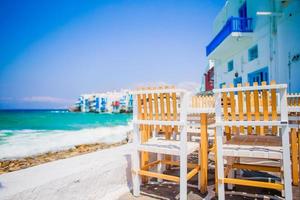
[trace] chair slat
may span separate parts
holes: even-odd
[[[145,119],[144,112],[144,106],[145,102],[142,96],[143,95],[137,95],[138,103],[138,118],[142,120]],[[145,135],[145,126],[147,125],[140,125],[141,135],[141,141],[143,144],[146,140]]]
[[[172,98],[173,113],[173,120],[175,121],[179,120],[176,118],[178,117],[177,114],[177,100],[176,93],[173,93],[171,94]],[[174,132],[177,133],[178,133],[178,126],[175,126],[174,128]]]
[[[254,102],[255,118],[256,121],[259,121],[260,119],[259,104],[259,102],[258,91],[256,90],[253,91]],[[256,134],[260,135],[261,134],[260,127],[258,126],[255,127],[256,131]],[[258,86],[258,84],[259,83],[255,82],[254,81],[253,86]]]
[[[165,119],[165,105],[164,101],[165,103],[164,94],[162,93],[159,94],[160,104],[160,112],[161,120],[164,121]],[[165,126],[162,126],[161,128],[164,133],[165,130]],[[162,89],[162,87],[159,88]]]
[[[171,108],[170,97],[170,93],[166,93],[165,95],[166,99],[166,120],[169,121],[171,120]],[[172,130],[172,127],[171,126],[167,126],[166,135],[167,133],[166,138],[169,139],[170,139]],[[168,88],[167,86],[166,89]]]
[[[251,93],[250,91],[246,91],[245,93],[246,97],[246,104],[247,120],[250,121],[252,120],[252,118],[251,105],[254,105],[250,103],[252,102]],[[252,128],[253,127],[249,126],[247,128],[247,134],[250,135],[252,134]],[[246,81],[245,86],[249,86],[249,83],[247,82]]]
[[[149,112],[148,119],[153,120],[153,101],[152,94],[148,94],[148,98]]]
[[[138,119],[142,120],[144,119],[143,112],[142,97],[140,94],[138,96],[137,94],[137,99],[138,103],[137,101],[138,109]],[[144,142],[145,141],[144,134],[144,125],[140,125],[140,127],[139,127],[141,131],[141,142]]]
[[[148,96],[149,113],[148,119],[153,120],[153,101],[152,94],[149,93]],[[150,131],[149,129],[149,134],[151,135],[154,128],[154,126],[152,125],[149,127]],[[151,89],[150,87],[149,89]]]
[[[158,97],[157,93],[154,93],[154,104],[155,116],[155,120],[159,120],[159,108],[158,101]],[[154,131],[159,132],[159,124],[158,126],[157,124],[156,129],[156,130]]]
[[[141,99],[141,95],[137,95],[137,99],[138,103],[137,101],[138,109],[138,119],[142,119],[142,104],[141,106],[142,102]]]
[[[147,99],[146,94],[144,94],[142,95],[143,103],[143,118],[144,120],[149,118],[148,113],[148,103]],[[145,141],[147,141],[150,137],[149,131],[149,127],[148,125],[144,125],[144,127]]]
[[[239,121],[244,121],[243,105],[243,99],[244,101],[243,96],[243,95],[242,91],[238,91],[238,105],[239,117]],[[242,126],[240,126],[240,133],[244,133],[244,127]],[[241,84],[238,84],[237,87],[241,87]]]
[[[276,91],[275,89],[271,89],[271,104],[272,116],[272,120],[277,120],[277,100]],[[272,126],[272,134],[275,135],[276,135],[278,131],[278,127],[276,126]],[[270,81],[272,82],[269,84],[274,85],[277,83],[275,81]]]
[[[159,93],[160,105],[160,116],[161,120],[165,120],[165,107],[164,98],[164,94],[163,93]]]
[[[268,99],[269,95],[268,94],[268,90],[262,90],[262,96],[263,112],[263,120],[265,121],[269,121],[269,116],[268,103]],[[268,127],[266,126],[263,128],[263,132],[262,130],[263,135],[266,133],[268,133]],[[262,84],[262,86],[266,86],[267,85],[265,81],[263,81]]]
[[[196,107],[196,103],[197,97],[196,96],[192,96],[192,108],[195,108]]]
[[[222,94],[223,104],[224,120],[227,121],[229,120],[228,111],[228,97],[226,92],[225,92],[223,93]],[[226,139],[229,140],[231,138],[230,127],[226,126],[225,129]],[[224,84],[222,88],[226,88],[226,87]]]
[[[236,105],[235,96],[234,92],[229,92],[230,97],[230,101],[231,115],[231,119],[232,121],[236,121]],[[235,134],[237,133],[237,128],[238,127],[234,126],[232,128],[232,133]],[[230,84],[230,88],[233,88],[234,87],[233,84]]]

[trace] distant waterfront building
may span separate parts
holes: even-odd
[[[75,106],[79,107],[78,111],[79,110],[83,112],[88,112],[90,111],[89,100],[89,95],[81,95],[78,100],[78,102],[76,102]]]
[[[228,0],[215,19],[213,26],[213,38],[206,48],[206,55],[213,66],[207,70],[205,78],[209,78],[209,74],[214,73],[214,88],[218,88],[225,84],[232,84],[236,85],[240,83],[249,82],[249,83],[266,81],[268,84],[272,79],[279,83],[287,83],[289,92],[300,92],[300,82],[298,79],[300,72],[300,0]],[[209,89],[209,79],[206,83]]]
[[[79,97],[78,102],[75,103],[75,106],[78,107],[77,111],[85,112],[106,113],[115,113],[132,112],[133,104],[133,100],[132,96],[129,91],[130,90],[123,90],[119,92],[114,91],[114,92],[97,93],[85,94],[84,94]]]

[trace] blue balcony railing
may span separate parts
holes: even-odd
[[[234,17],[230,17],[227,21],[226,23],[221,30],[214,38],[206,48],[206,56],[207,56],[222,43],[225,38],[233,32],[253,32],[252,23],[252,18],[246,18]]]

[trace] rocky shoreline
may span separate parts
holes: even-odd
[[[49,162],[61,159],[63,159],[71,157],[88,153],[96,151],[103,149],[106,149],[122,145],[128,143],[128,139],[126,139],[120,142],[111,144],[101,143],[86,144],[76,145],[75,147],[65,150],[58,151],[54,152],[49,152],[33,156],[30,156],[18,159],[8,160],[0,160],[0,174],[2,174],[19,170]]]

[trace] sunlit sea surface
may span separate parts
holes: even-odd
[[[79,144],[85,144],[99,142],[111,143],[118,142],[126,138],[127,133],[132,129],[131,121],[132,119],[132,114],[107,114],[85,113],[74,113],[63,110],[2,110],[0,113],[0,159],[10,159],[34,155],[51,151],[67,149]]]

